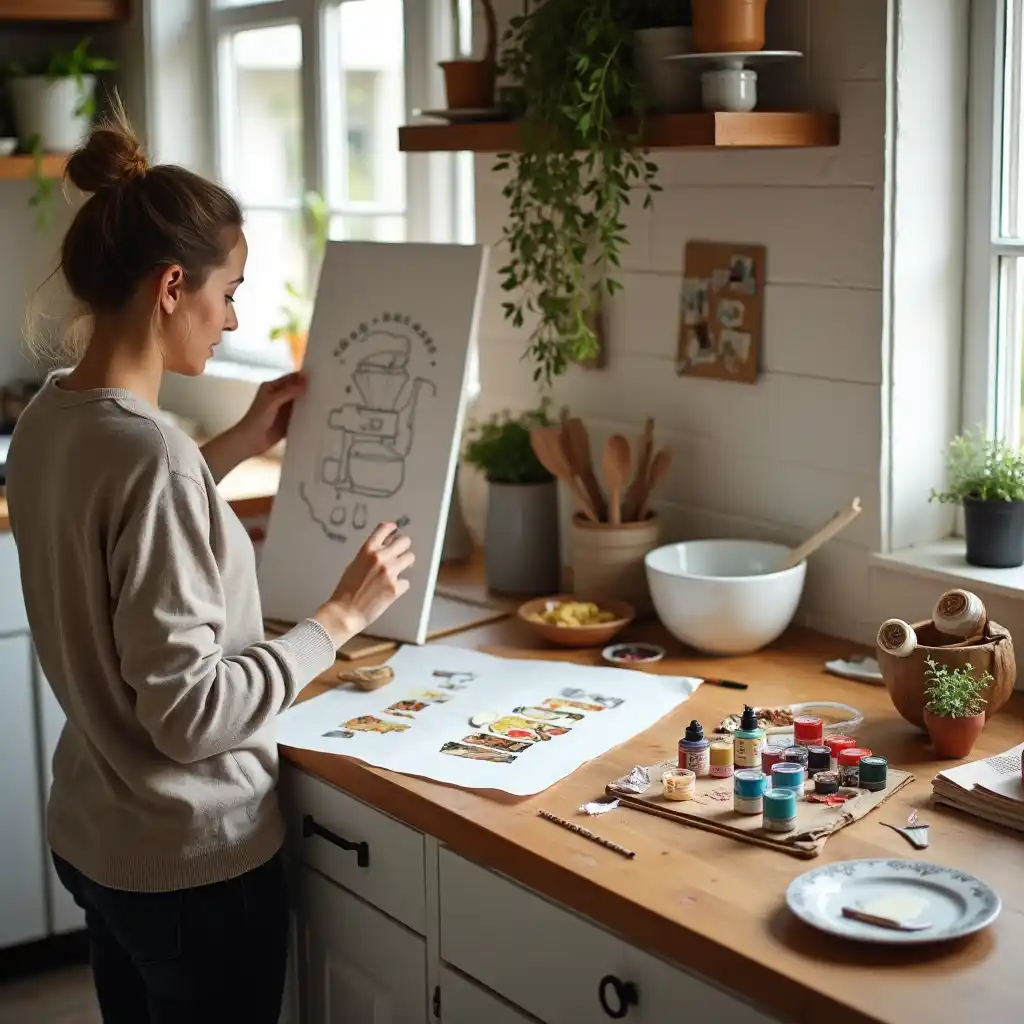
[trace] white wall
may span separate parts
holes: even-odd
[[[808,107],[840,111],[842,143],[835,149],[782,152],[656,152],[663,191],[649,215],[636,204],[628,216],[630,245],[624,256],[624,291],[609,312],[609,366],[601,371],[573,370],[556,388],[555,397],[585,419],[598,443],[615,430],[635,437],[646,415],[656,416],[658,444],[671,444],[674,466],[659,495],[668,539],[699,536],[755,536],[796,542],[857,494],[866,510],[844,534],[813,558],[803,610],[804,621],[827,632],[867,640],[878,626],[869,591],[868,557],[881,543],[882,349],[887,6],[885,0],[771,0],[768,45],[804,49],[810,59],[774,92]],[[674,369],[683,247],[689,238],[765,243],[769,251],[763,375],[755,387],[677,377]],[[536,402],[529,364],[520,360],[525,341],[504,322],[494,273],[481,338],[483,391],[477,414]],[[501,177],[491,172],[492,158],[477,158],[477,224],[479,241],[497,243],[505,215]],[[466,480],[468,514],[475,531],[482,525],[484,490],[479,481]],[[772,97],[770,72],[764,73],[764,96]],[[505,0],[505,15],[518,4]]]

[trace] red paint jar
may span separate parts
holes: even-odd
[[[761,769],[770,779],[772,766],[782,760],[782,755],[787,746],[780,744],[767,744],[762,748],[761,755]]]
[[[872,752],[870,749],[853,747],[847,747],[838,753],[838,766],[840,786],[855,788],[859,786],[859,764],[862,757],[871,756]]]
[[[794,718],[794,737],[796,745],[807,746],[821,745],[823,733],[823,723],[821,717],[811,716],[800,716]]]
[[[821,743],[830,749],[831,755],[831,763],[830,767],[833,771],[838,770],[838,754],[845,749],[856,747],[856,740],[852,737],[840,735],[825,737]]]

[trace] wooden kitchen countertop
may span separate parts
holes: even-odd
[[[219,489],[240,518],[254,518],[268,514],[278,487],[281,465],[278,460],[264,457],[249,459],[237,467],[220,482]],[[10,531],[10,523],[6,498],[0,488],[0,532]]]
[[[746,694],[706,685],[664,720],[535,797],[487,796],[369,767],[347,758],[283,748],[284,758],[450,846],[453,850],[509,876],[617,932],[632,943],[692,969],[753,1000],[781,1018],[808,1022],[825,1013],[830,1024],[903,1024],[907,1021],[1011,1020],[1020,1012],[1024,955],[1024,850],[1020,835],[929,804],[930,781],[939,766],[931,760],[926,738],[898,717],[883,688],[836,678],[822,671],[825,660],[853,653],[854,645],[795,627],[774,646],[754,656],[719,660],[701,657],[667,641],[659,626],[648,623],[631,634],[667,644],[671,655],[658,667],[663,673],[727,677],[752,684]],[[711,729],[723,715],[740,709],[744,700],[761,706],[822,698],[852,704],[867,716],[856,738],[917,778],[866,818],[837,833],[815,860],[801,860],[624,808],[588,823],[597,832],[637,852],[628,861],[537,817],[538,807],[572,820],[580,803],[602,796],[606,784],[635,766],[672,756],[687,721],[696,717]],[[995,925],[966,940],[915,950],[853,944],[815,931],[790,915],[785,904],[785,888],[799,873],[832,861],[874,857],[920,858],[970,871],[994,887],[1004,904]],[[567,652],[544,647],[514,618],[443,639],[442,643],[513,656],[599,662],[598,652]],[[985,729],[974,756],[1000,752],[1024,740],[1024,695],[1018,693]],[[879,821],[904,822],[913,807],[931,827],[931,847],[919,853]],[[330,686],[330,673],[305,690],[303,700]]]

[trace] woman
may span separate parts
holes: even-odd
[[[176,166],[149,166],[120,109],[113,121],[97,128],[68,162],[66,177],[88,195],[61,244],[61,269],[70,292],[89,315],[91,331],[72,371],[51,376],[19,420],[8,461],[8,498],[30,624],[43,670],[67,717],[55,756],[46,830],[58,876],[85,912],[96,988],[106,1024],[276,1023],[285,976],[288,912],[280,853],[285,830],[275,794],[278,766],[273,720],[314,677],[332,667],[338,647],[381,615],[409,586],[401,574],[414,563],[409,540],[384,523],[371,534],[323,606],[280,638],[264,641],[253,549],[245,530],[215,487],[235,465],[280,441],[303,381],[293,375],[261,387],[250,410],[237,426],[201,449],[155,411],[163,372],[200,375],[224,332],[238,327],[233,302],[247,262],[241,209],[224,189]]]

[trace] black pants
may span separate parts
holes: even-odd
[[[104,1024],[226,1024],[237,1021],[247,1024],[277,1024],[280,1015],[287,960],[289,909],[283,862],[280,854],[256,870],[222,883],[164,893],[139,893],[111,889],[94,883],[54,853],[53,859],[59,878],[85,913],[93,975]]]

